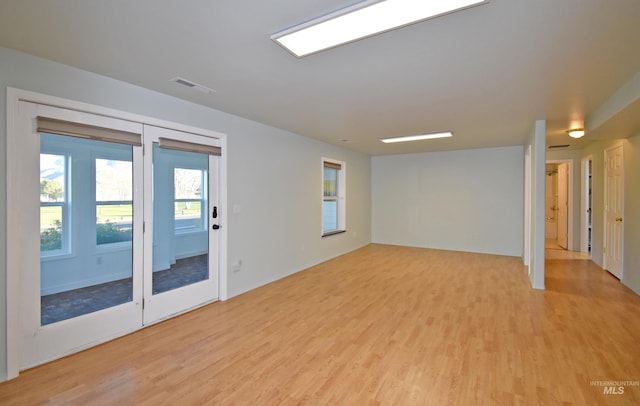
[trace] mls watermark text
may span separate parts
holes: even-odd
[[[624,394],[626,388],[632,387],[636,387],[640,386],[640,381],[636,380],[593,380],[590,382],[590,386],[603,387],[603,394],[608,395],[620,395]]]

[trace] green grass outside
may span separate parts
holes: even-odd
[[[132,221],[132,205],[101,205],[96,207],[96,211],[97,223],[113,222]]]
[[[186,202],[179,202],[175,204],[175,213],[176,217],[184,216],[187,217],[199,217],[201,210],[201,202],[191,202],[189,208],[186,207]]]
[[[41,228],[49,227],[54,225],[55,220],[61,220],[61,207],[55,206],[46,206],[40,208],[40,220]]]
[[[131,221],[132,217],[132,205],[102,205],[97,207],[97,222],[100,223],[110,222]],[[61,207],[57,206],[47,206],[41,207],[40,214],[40,220],[41,228],[50,227],[55,223],[55,220],[61,220]],[[190,206],[187,210],[185,202],[177,202],[175,212],[177,217],[191,217],[200,215],[201,202],[191,202]]]

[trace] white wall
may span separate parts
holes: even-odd
[[[536,120],[532,131],[525,144],[525,150],[530,148],[531,154],[530,170],[531,176],[531,182],[528,194],[529,196],[530,213],[529,248],[529,277],[533,288],[540,289],[545,289],[545,207],[546,157],[545,153],[546,143],[546,121],[542,120]]]
[[[229,212],[228,229],[228,268],[237,260],[242,259],[242,270],[236,274],[228,270],[228,293],[230,297],[370,243],[371,193],[371,169],[369,156],[324,143],[122,82],[0,47],[0,156],[2,174],[0,178],[0,300],[0,380],[6,377],[6,305],[5,301],[6,251],[6,86],[13,87],[111,108],[219,132],[227,134],[228,179],[228,204],[227,211],[236,204],[241,211],[237,215]],[[322,156],[343,161],[347,163],[347,233],[321,239],[321,160]]]
[[[292,269],[299,270],[364,245],[370,242],[371,194],[370,157],[301,137],[294,137],[281,131],[257,132],[258,128],[235,133],[234,141],[229,143],[230,157],[237,157],[232,170],[233,176],[229,183],[229,210],[238,205],[240,214],[229,214],[229,239],[230,243],[228,260],[231,265],[241,259],[243,267],[253,271],[230,274],[229,294],[232,296],[290,274]],[[322,204],[322,157],[335,159],[346,163],[346,232],[322,238],[321,212]]]
[[[522,146],[510,147],[372,157],[372,241],[378,243],[519,256],[523,254],[523,194],[524,184],[523,165],[524,155]]]
[[[640,187],[639,183],[640,175],[640,134],[626,140],[625,147],[625,197],[624,226],[624,251],[623,264],[624,268],[623,283],[640,295],[640,248],[640,209]]]

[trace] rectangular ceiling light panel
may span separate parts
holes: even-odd
[[[432,139],[452,137],[453,136],[452,132],[448,131],[448,132],[435,133],[427,134],[406,136],[389,138],[385,138],[381,139],[382,142],[387,143],[392,143],[414,141]]]
[[[272,35],[271,39],[275,41],[297,57],[301,57],[330,48],[438,16],[488,2],[488,0],[393,0],[367,0],[355,5]]]

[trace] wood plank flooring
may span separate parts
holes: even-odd
[[[21,373],[17,379],[0,384],[0,405],[62,404],[67,405],[243,405],[518,405],[626,405],[640,405],[640,386],[626,384],[622,394],[607,394],[599,381],[640,381],[640,297],[588,260],[547,259],[547,291],[532,290],[520,258],[379,245],[371,245],[232,299],[207,306],[92,349]]]

